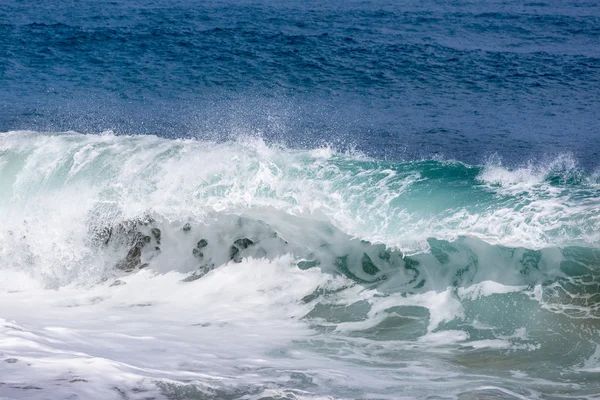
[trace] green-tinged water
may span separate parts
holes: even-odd
[[[11,132],[0,134],[0,313],[4,324],[0,331],[0,351],[5,358],[6,372],[0,379],[0,392],[19,398],[27,389],[83,398],[91,388],[106,397],[191,399],[390,398],[591,398],[600,392],[600,187],[596,176],[582,171],[568,155],[543,165],[530,164],[508,169],[496,159],[478,167],[445,160],[387,162],[325,148],[303,151],[270,146],[255,137],[220,143],[152,137]]]

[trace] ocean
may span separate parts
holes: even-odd
[[[303,1],[65,0],[60,2],[0,0],[0,399],[262,399],[600,399],[600,4],[594,1]]]

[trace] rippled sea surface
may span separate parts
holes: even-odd
[[[563,151],[574,152],[585,166],[593,167],[598,154],[600,79],[600,10],[596,1],[561,2],[403,2],[368,1],[330,2],[261,2],[119,1],[37,2],[35,7],[26,2],[6,1],[0,6],[0,106],[0,131],[19,129],[90,132],[151,133],[169,137],[220,137],[232,134],[232,128],[259,132],[278,141],[310,147],[316,142],[341,140],[343,146],[354,146],[378,157],[426,156],[439,155],[477,163],[492,152],[519,161]]]

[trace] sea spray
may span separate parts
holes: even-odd
[[[480,166],[442,160],[380,161],[327,148],[308,151],[286,149],[249,138],[223,143],[106,134],[99,136],[64,133],[8,132],[0,135],[0,214],[3,225],[0,234],[0,349],[3,359],[0,393],[42,399],[48,389],[60,397],[145,398],[370,398],[425,397],[443,392],[453,396],[537,397],[557,393],[586,396],[598,392],[599,250],[599,186],[566,155],[550,167],[505,167],[497,159]]]

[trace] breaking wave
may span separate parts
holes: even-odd
[[[8,132],[0,134],[0,289],[7,318],[35,302],[57,322],[66,307],[85,317],[84,309],[92,309],[97,318],[129,318],[120,337],[134,347],[119,354],[94,354],[92,348],[112,341],[89,320],[72,331],[37,331],[35,320],[25,327],[6,319],[0,338],[29,329],[34,333],[12,347],[4,341],[0,351],[35,362],[44,354],[67,351],[56,340],[87,330],[89,338],[74,347],[79,357],[96,359],[97,371],[80,367],[80,374],[106,371],[106,382],[97,382],[98,389],[161,393],[179,399],[186,393],[204,393],[208,399],[330,395],[332,371],[317,366],[324,361],[372,367],[363,379],[337,378],[333,392],[341,398],[377,393],[393,393],[410,374],[433,376],[459,365],[466,373],[454,382],[456,394],[502,391],[507,397],[506,381],[530,381],[522,396],[570,388],[569,375],[599,373],[598,331],[600,316],[600,185],[597,174],[586,173],[567,155],[510,169],[494,158],[481,167],[445,160],[384,161],[326,148],[293,151],[252,137],[224,143],[166,139],[150,136],[83,135],[75,133]],[[152,361],[135,354],[133,339],[154,326],[178,355],[187,353],[168,338],[170,312],[184,317],[187,326],[210,330],[209,338],[195,350],[193,357],[175,366],[157,350]],[[65,371],[59,359],[38,367],[40,388],[57,378],[50,368]],[[288,364],[294,351],[314,354],[294,367]],[[267,355],[274,370],[261,370],[254,360]],[[218,340],[221,334],[230,335],[241,344],[230,348]],[[504,368],[522,372],[507,379],[490,370]],[[149,307],[162,316],[143,314],[145,321],[130,310]],[[206,355],[211,347],[219,357],[229,354],[219,365]],[[285,375],[286,385],[272,387],[264,383]],[[491,389],[484,385],[486,372],[495,377]],[[545,376],[535,373],[540,362],[548,366]],[[126,382],[114,377],[126,372],[134,378]],[[13,362],[12,378],[19,376],[18,362]],[[246,368],[234,360],[248,356]],[[149,368],[154,363],[161,365],[163,374]],[[482,386],[478,390],[469,385],[479,380]],[[204,359],[205,369],[191,359]]]

